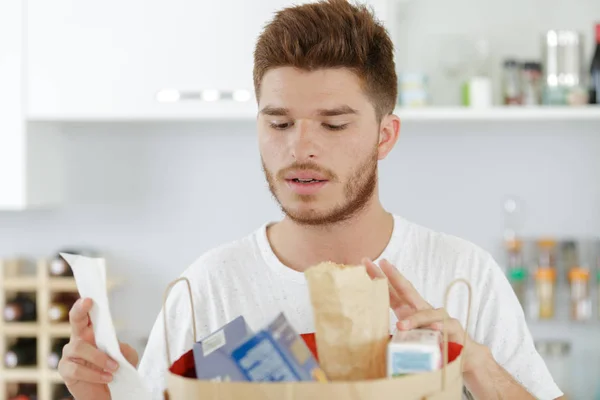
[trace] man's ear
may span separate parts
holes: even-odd
[[[380,126],[378,148],[378,160],[382,160],[385,159],[396,143],[399,137],[401,122],[399,117],[393,114],[390,114],[383,117]]]

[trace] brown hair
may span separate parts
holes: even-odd
[[[262,78],[269,69],[278,67],[289,66],[309,71],[326,68],[348,68],[355,72],[362,82],[366,94],[373,103],[378,119],[393,111],[397,94],[397,81],[393,53],[393,44],[383,25],[376,20],[372,12],[365,5],[352,5],[346,0],[323,0],[318,2],[286,8],[276,13],[274,18],[266,27],[258,39],[254,54],[254,67],[253,76],[256,95],[258,100]]]

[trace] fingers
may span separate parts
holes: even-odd
[[[397,328],[400,330],[406,330],[422,328],[435,330],[444,332],[444,318],[447,318],[447,329],[449,340],[462,343],[464,331],[459,321],[448,316],[446,310],[442,308],[437,309],[422,310],[397,323]]]
[[[63,358],[68,360],[79,359],[84,361],[102,370],[106,370],[110,372],[115,372],[118,368],[118,364],[107,355],[89,343],[79,339],[75,339],[68,343],[63,350]]]
[[[123,355],[131,365],[137,368],[137,365],[139,361],[139,357],[137,352],[134,348],[127,344],[123,343],[119,342],[121,352]]]
[[[403,320],[399,321],[397,325],[399,329],[403,330],[407,330],[419,328],[432,325],[433,327],[437,327],[436,323],[440,325],[446,315],[446,310],[439,308],[441,309],[432,309],[419,311]]]
[[[84,381],[82,382],[105,384],[111,382],[113,378],[112,374],[104,371],[98,371],[68,359],[63,358],[59,363],[58,368],[59,373],[63,379],[67,384],[78,381]]]
[[[88,298],[84,299],[78,299],[75,303],[71,309],[69,313],[69,320],[71,327],[71,332],[73,336],[77,337],[88,327],[90,322],[89,317],[89,312],[93,305],[93,301]]]
[[[374,262],[367,258],[363,258],[362,263],[365,267],[368,274],[372,279],[382,278],[386,278],[386,277],[381,270]]]
[[[399,272],[397,268],[384,258],[380,263],[381,270],[387,277],[391,285],[399,296],[415,308],[419,310],[432,308],[420,295],[411,283]]]
[[[392,286],[386,276],[378,266],[374,262],[367,258],[363,258],[362,262],[366,269],[369,276],[373,279],[386,279],[388,283],[388,287],[390,296],[390,306],[394,311],[397,317],[400,318],[398,315],[398,310],[404,307],[412,311],[412,306],[406,304]]]

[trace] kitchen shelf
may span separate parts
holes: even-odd
[[[39,278],[35,277],[12,277],[4,280],[2,287],[7,291],[36,291],[40,285]],[[47,287],[54,292],[60,291],[61,292],[73,292],[77,291],[77,287],[74,278],[70,277],[53,277],[47,279]],[[118,279],[108,279],[107,286],[108,289],[112,289],[119,285],[121,281]]]
[[[38,321],[32,322],[7,322],[0,318],[0,359],[4,358],[3,353],[8,345],[13,339],[23,337],[32,337],[37,338],[37,367],[8,369],[0,361],[0,400],[6,400],[6,388],[8,383],[37,383],[38,400],[51,400],[54,385],[62,383],[62,379],[56,370],[50,369],[47,363],[47,358],[51,351],[54,340],[60,338],[68,338],[72,330],[67,322],[51,323],[47,317],[51,299],[53,294],[59,292],[77,292],[77,288],[73,277],[57,277],[49,276],[49,260],[43,259],[36,262],[37,272],[33,275],[23,275],[25,263],[20,260],[6,260],[0,259],[0,310],[4,310],[7,292],[24,291],[35,292]],[[122,283],[122,279],[108,279],[107,287],[110,289]],[[115,322],[115,328],[120,325]]]
[[[64,383],[64,381],[60,375],[57,370],[50,370],[47,372],[48,380],[52,383]]]
[[[34,322],[5,322],[3,326],[3,331],[6,336],[19,337],[37,337],[41,330],[41,324]]]
[[[403,121],[412,122],[444,121],[455,122],[486,121],[521,121],[525,122],[564,121],[595,121],[600,122],[600,106],[560,107],[541,106],[533,107],[497,107],[474,109],[463,107],[444,107],[396,108],[395,113],[401,117]],[[255,122],[257,115],[257,108],[255,103],[234,104],[209,104],[197,102],[193,103],[170,104],[167,109],[156,110],[152,113],[120,113],[85,115],[54,115],[50,116],[36,115],[29,116],[28,121],[51,122],[117,123],[122,122],[173,122],[230,121]]]
[[[14,278],[8,278],[4,280],[3,285],[4,290],[11,291],[36,291],[39,284],[37,277],[16,277]]]
[[[455,107],[439,108],[435,107],[427,108],[398,108],[394,111],[404,121],[510,121],[595,121],[600,122],[600,106],[564,107],[496,107],[481,109],[472,109],[464,107]]]
[[[40,370],[34,367],[32,368],[22,368],[8,369],[4,369],[2,373],[2,379],[7,382],[32,383],[37,383],[40,375]]]

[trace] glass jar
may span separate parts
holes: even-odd
[[[537,308],[536,312],[539,319],[553,319],[555,314],[556,276],[556,271],[554,268],[544,267],[540,267],[536,270],[535,277],[535,287]]]
[[[542,99],[543,86],[542,75],[542,65],[538,62],[525,62],[521,71],[522,93],[522,104],[531,106],[534,105],[542,105]]]
[[[556,264],[556,241],[550,238],[546,238],[538,240],[537,244],[538,248],[538,267],[554,267]]]
[[[504,105],[518,105],[522,104],[520,72],[520,64],[516,60],[510,59],[504,62],[503,69],[503,101]]]
[[[517,268],[512,268],[509,270],[508,277],[510,283],[522,307],[525,309],[526,304],[527,288],[527,269],[522,267]]]
[[[571,319],[575,321],[588,321],[591,317],[591,297],[589,281],[589,272],[586,268],[574,267],[569,271],[570,293],[570,309]]]

